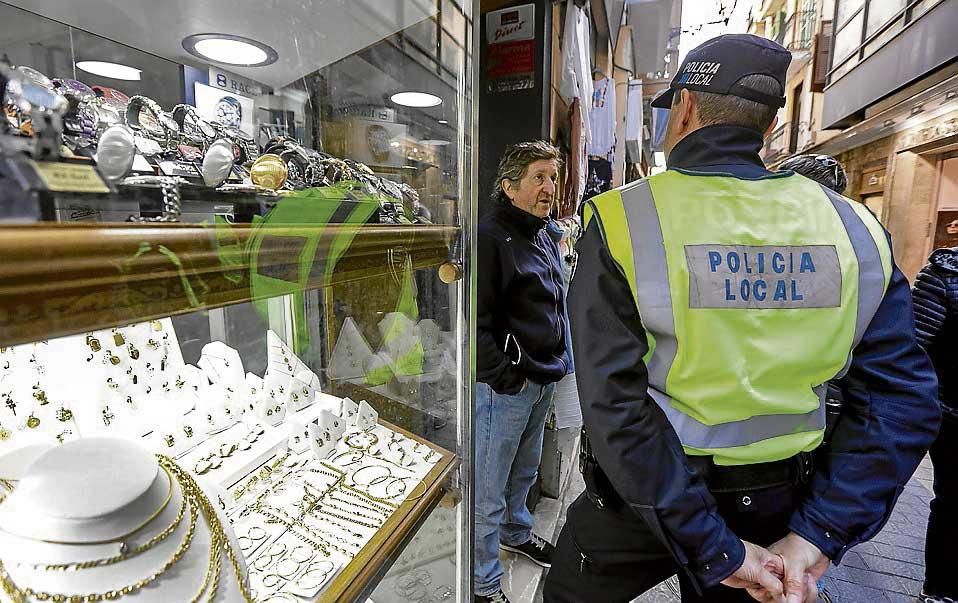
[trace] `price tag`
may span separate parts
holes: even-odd
[[[48,162],[36,162],[37,172],[41,179],[49,190],[59,192],[106,193],[110,192],[109,188],[92,166],[72,163]]]

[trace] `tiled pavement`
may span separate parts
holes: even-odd
[[[854,548],[846,554],[840,567],[831,567],[825,578],[827,589],[836,603],[914,603],[920,590],[924,572],[924,540],[930,501],[932,497],[932,469],[930,460],[926,457],[901,496],[891,518],[881,532],[872,540]],[[664,583],[637,599],[632,603],[675,603],[680,600],[673,586]],[[581,479],[573,479],[564,502],[571,502],[583,487]],[[560,526],[565,520],[564,515],[560,520]]]

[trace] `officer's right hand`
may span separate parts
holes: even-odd
[[[725,586],[745,589],[753,599],[767,603],[785,603],[784,589],[782,581],[778,576],[784,575],[784,569],[781,565],[781,558],[762,547],[758,546],[746,541],[742,541],[745,548],[745,558],[741,566],[730,576],[721,582]]]

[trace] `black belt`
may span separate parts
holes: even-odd
[[[689,465],[703,476],[710,492],[733,492],[755,490],[789,484],[795,485],[808,483],[814,472],[813,457],[811,453],[804,452],[784,460],[766,463],[731,466],[716,465],[711,456],[688,456]]]

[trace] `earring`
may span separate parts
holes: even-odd
[[[103,421],[108,428],[111,424],[113,418],[115,418],[115,415],[109,411],[109,406],[103,408],[101,412]]]
[[[188,425],[184,425],[184,432],[187,438],[192,438],[194,433],[193,430],[192,426]]]
[[[153,330],[157,332],[162,331],[162,323],[158,320],[154,320],[150,322],[153,329]]]
[[[174,436],[172,434],[168,434],[164,437],[164,441],[165,441],[167,446],[171,448],[174,446],[175,442]]]
[[[140,353],[138,349],[134,347],[132,343],[128,345],[128,352],[130,357],[134,360],[139,359]]]
[[[31,413],[27,420],[26,424],[29,429],[34,429],[40,425],[40,419],[35,416]]]
[[[2,426],[0,426],[0,441],[5,441],[9,439],[11,435],[11,434],[10,430]]]
[[[125,341],[124,336],[115,329],[112,330],[114,342],[117,347],[124,345]]]
[[[5,398],[5,404],[12,412],[15,417],[16,415],[16,403],[8,393]]]
[[[86,343],[91,349],[94,353],[99,352],[102,348],[100,341],[95,337],[91,334],[86,335]]]
[[[67,422],[73,418],[73,414],[71,410],[61,407],[56,411],[56,417],[59,421],[63,422]]]
[[[108,358],[110,363],[115,366],[119,365],[121,361],[120,357],[112,353],[112,351],[108,353]]]

